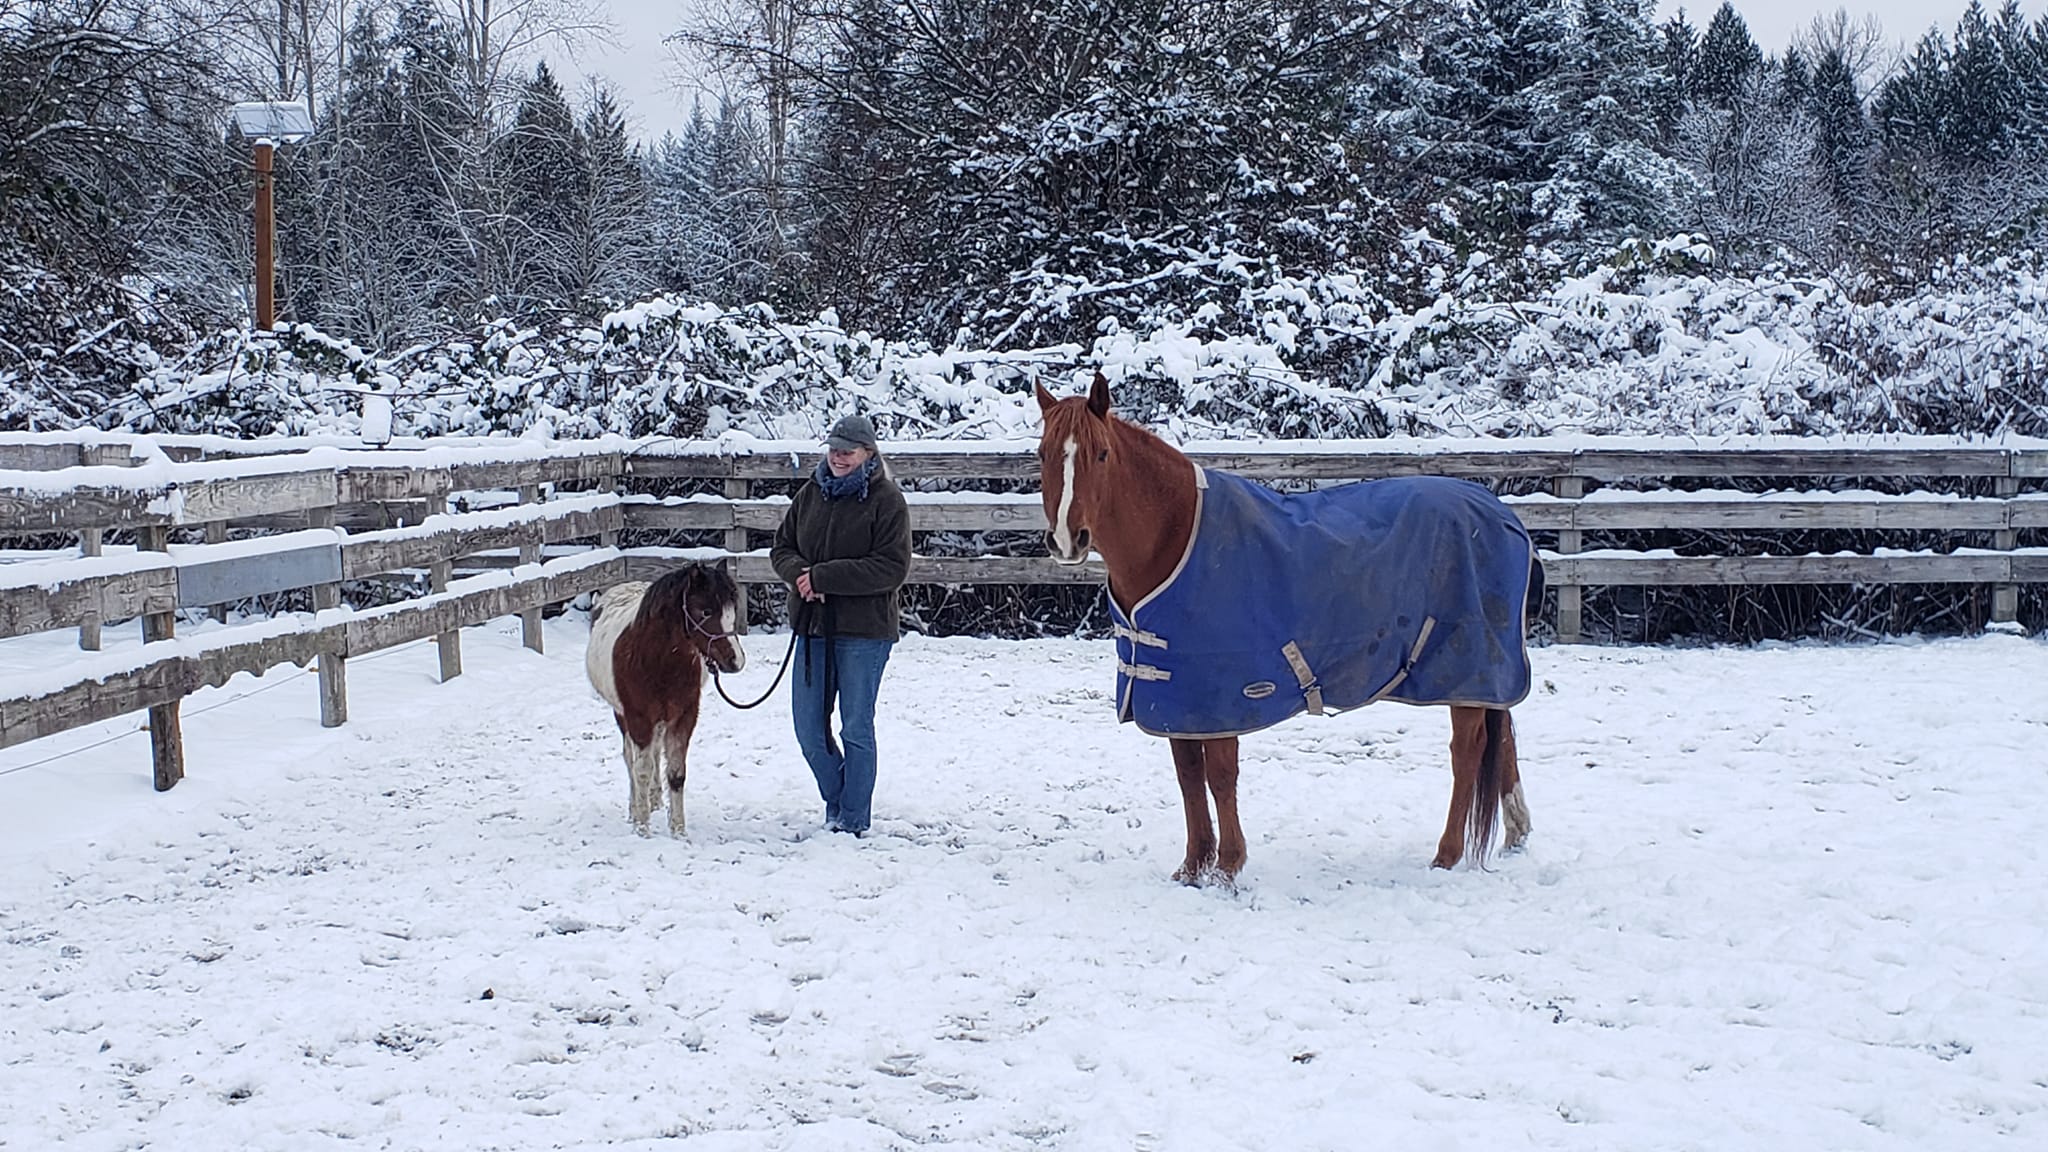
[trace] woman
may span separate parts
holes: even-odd
[[[871,421],[853,414],[838,421],[827,438],[828,454],[795,496],[778,529],[771,558],[778,575],[794,589],[791,622],[800,650],[792,684],[793,721],[797,739],[826,804],[826,827],[860,836],[869,828],[877,762],[874,715],[882,673],[900,632],[900,588],[909,573],[911,539],[905,499],[883,466]],[[829,728],[835,695],[842,720],[837,743]]]

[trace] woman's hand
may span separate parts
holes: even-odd
[[[796,588],[801,598],[808,601],[823,601],[823,595],[815,591],[811,582],[810,570],[806,568],[799,576],[796,584]]]

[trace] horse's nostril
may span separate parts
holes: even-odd
[[[1084,553],[1088,550],[1090,541],[1090,534],[1087,529],[1081,529],[1076,536],[1076,548],[1078,553]]]
[[[1057,554],[1056,536],[1052,531],[1048,530],[1043,535],[1044,543],[1049,553]]]

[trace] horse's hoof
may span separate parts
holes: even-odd
[[[1432,860],[1431,869],[1437,869],[1450,870],[1455,868],[1460,861],[1462,855],[1448,855],[1440,853]]]

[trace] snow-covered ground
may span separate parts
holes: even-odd
[[[631,836],[613,724],[581,678],[582,623],[550,621],[545,658],[518,649],[516,620],[468,631],[463,678],[437,686],[431,645],[353,662],[350,726],[320,730],[312,677],[242,679],[187,703],[188,780],[155,796],[136,719],[0,752],[0,1147],[27,1149],[645,1148],[680,1135],[702,1149],[1504,1149],[2015,1149],[2048,1145],[2048,643],[2004,635],[1941,642],[1707,650],[1552,648],[1536,652],[1539,690],[1517,715],[1536,834],[1526,854],[1447,874],[1426,869],[1448,795],[1445,714],[1384,705],[1332,720],[1302,719],[1246,742],[1244,801],[1252,861],[1237,891],[1173,886],[1182,827],[1165,747],[1112,721],[1108,643],[907,640],[885,683],[877,834],[862,842],[826,833],[780,706],[741,714],[711,701],[696,742],[687,841]],[[783,638],[760,635],[739,689],[765,686]],[[0,662],[43,658],[10,642]]]

